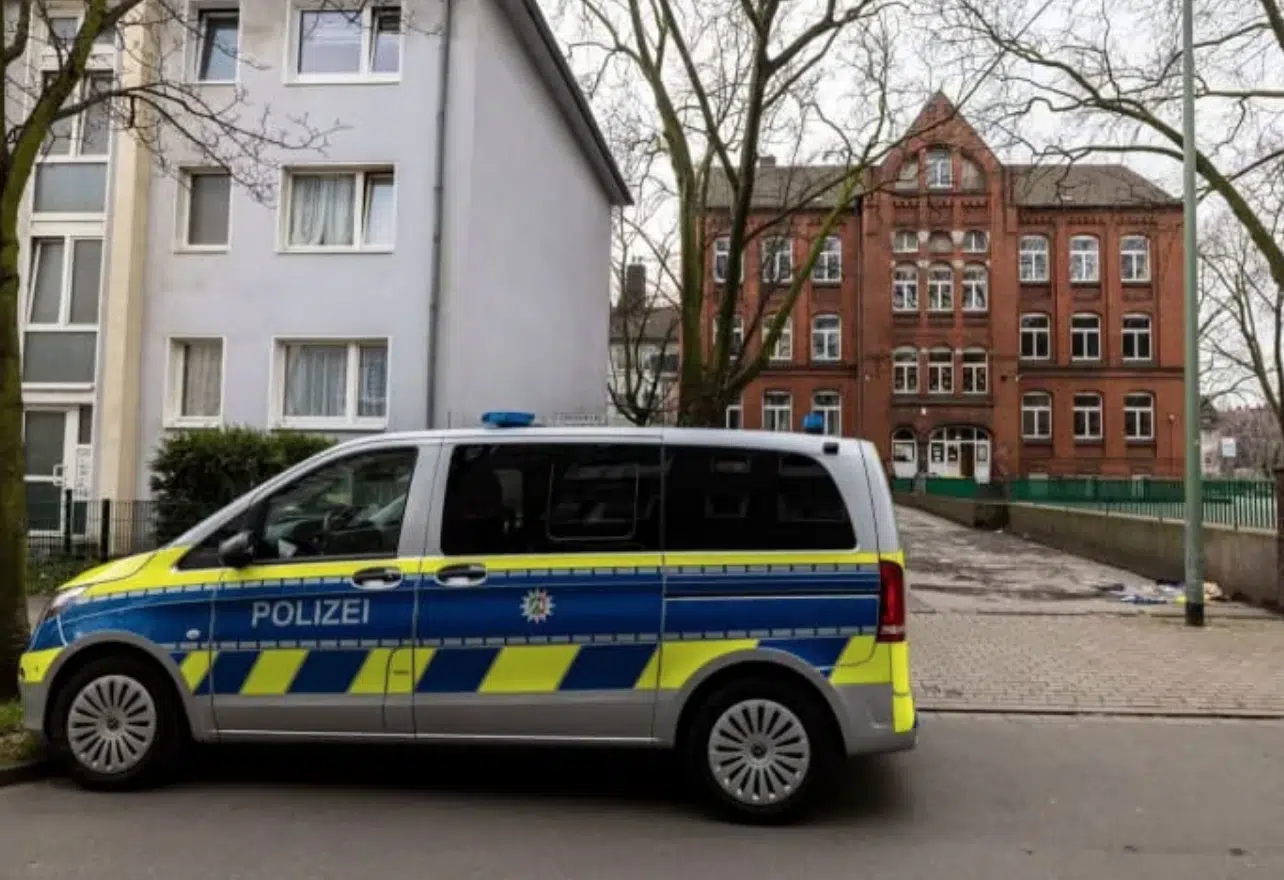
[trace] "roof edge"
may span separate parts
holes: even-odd
[[[633,205],[630,191],[603,135],[587,99],[580,88],[536,0],[497,0],[499,5],[571,129],[573,135],[589,162],[613,206]]]

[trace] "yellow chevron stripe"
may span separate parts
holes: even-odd
[[[738,639],[734,640],[709,640],[665,643],[653,656],[640,676],[635,687],[639,689],[652,689],[673,690],[681,688],[695,673],[709,663],[732,652],[755,649],[758,644],[758,639]]]
[[[436,649],[416,647],[414,648],[398,648],[393,650],[390,658],[388,677],[388,694],[393,695],[405,695],[412,694],[436,652]]]
[[[347,690],[349,695],[382,695],[387,687],[391,655],[394,650],[389,648],[378,648],[369,650],[364,661]]]
[[[36,651],[23,653],[20,658],[20,681],[27,684],[40,684],[46,676],[50,667],[63,648],[57,647]]]
[[[251,696],[275,696],[287,694],[294,678],[309,653],[308,649],[270,649],[261,651],[240,690],[240,695]]]
[[[180,664],[180,672],[189,689],[193,692],[197,689],[208,674],[213,664],[216,652],[205,650],[200,650],[189,653]]]
[[[479,688],[479,693],[549,693],[556,692],[579,651],[579,645],[538,645],[534,646],[510,646],[502,648],[496,656]]]

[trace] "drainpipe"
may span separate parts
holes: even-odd
[[[437,115],[436,152],[433,195],[433,250],[428,293],[428,366],[425,428],[434,429],[436,418],[436,386],[438,358],[438,329],[442,280],[444,208],[449,85],[454,0],[443,0],[445,7],[442,29],[442,44]]]

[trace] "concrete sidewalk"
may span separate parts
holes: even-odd
[[[1048,615],[921,613],[913,615],[909,626],[912,675],[919,707],[926,710],[1056,713],[1067,712],[1185,716],[1284,717],[1284,621],[1256,618],[1220,617],[1210,607],[1210,620],[1203,630],[1188,629],[1180,618],[1154,615]]]

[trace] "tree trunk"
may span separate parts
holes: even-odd
[[[23,415],[17,309],[20,301],[19,248],[14,217],[0,221],[0,287],[0,700],[16,697],[18,660],[26,645],[29,634],[26,606],[26,522],[23,443]]]
[[[719,428],[725,427],[725,414],[726,406],[717,393],[710,393],[710,389],[700,386],[683,389],[680,402],[679,425],[686,427],[696,427]]]

